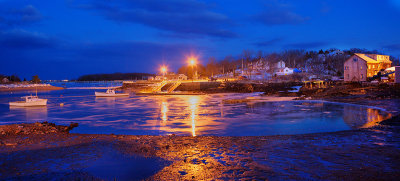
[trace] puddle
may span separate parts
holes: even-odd
[[[122,154],[115,150],[109,149],[104,152],[100,158],[94,161],[88,163],[87,167],[82,170],[98,178],[106,180],[142,180],[147,178],[155,174],[170,163],[160,158],[150,158],[137,155],[134,156]]]

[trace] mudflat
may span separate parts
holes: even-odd
[[[385,126],[381,125],[371,128],[329,133],[322,133],[298,135],[270,136],[244,136],[240,137],[230,136],[145,136],[123,135],[85,134],[71,134],[67,132],[77,125],[60,126],[49,123],[35,123],[29,124],[0,126],[0,179],[66,179],[99,180],[113,178],[119,179],[130,178],[140,178],[150,180],[170,180],[251,179],[262,180],[266,179],[279,180],[285,179],[306,180],[369,180],[396,180],[400,175],[400,138],[399,127],[390,124]],[[111,162],[103,161],[109,153],[118,154],[118,158],[135,159],[131,162],[148,163],[148,173],[143,176],[143,171],[138,172],[139,165],[130,170],[112,171],[111,167],[118,167],[118,162],[123,162],[119,165],[127,165],[122,161],[112,156]],[[91,163],[102,164],[106,169],[96,171],[99,167],[93,168]],[[393,117],[390,122],[399,122],[399,117]]]

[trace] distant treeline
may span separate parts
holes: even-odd
[[[122,80],[139,80],[146,79],[150,76],[153,76],[153,74],[145,73],[114,73],[112,74],[92,74],[80,76],[77,80],[78,81],[103,81]]]
[[[0,83],[16,83],[21,82],[21,78],[20,80],[19,76],[15,75],[6,75],[0,74]],[[34,75],[33,77],[32,75],[32,80],[28,81],[31,83],[40,83],[41,81],[38,76],[39,75]],[[25,77],[23,80],[24,82],[28,80]]]

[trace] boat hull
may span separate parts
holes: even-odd
[[[11,106],[20,107],[25,107],[40,106],[46,106],[47,104],[47,99],[38,99],[40,100],[29,102],[20,101],[14,102],[9,102],[10,107]]]
[[[110,94],[102,92],[95,92],[95,96],[98,97],[118,97],[129,96],[129,94],[127,93],[122,93]]]

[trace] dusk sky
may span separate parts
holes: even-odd
[[[84,1],[72,0],[45,1],[33,0],[20,1],[16,0],[0,0],[0,74],[15,74],[22,78],[31,79],[32,75],[38,74],[42,79],[74,79],[84,74],[126,72],[141,72],[156,73],[161,64],[166,64],[174,71],[186,63],[186,58],[192,55],[198,56],[200,62],[206,63],[210,55],[220,59],[228,55],[240,55],[244,49],[268,52],[296,49],[315,50],[331,48],[347,49],[352,48],[363,48],[380,51],[395,56],[400,56],[400,0],[376,0],[372,1],[358,0],[325,0],[321,1],[309,0],[296,1],[264,0],[245,1],[239,0],[202,1],[198,0],[88,0]]]

